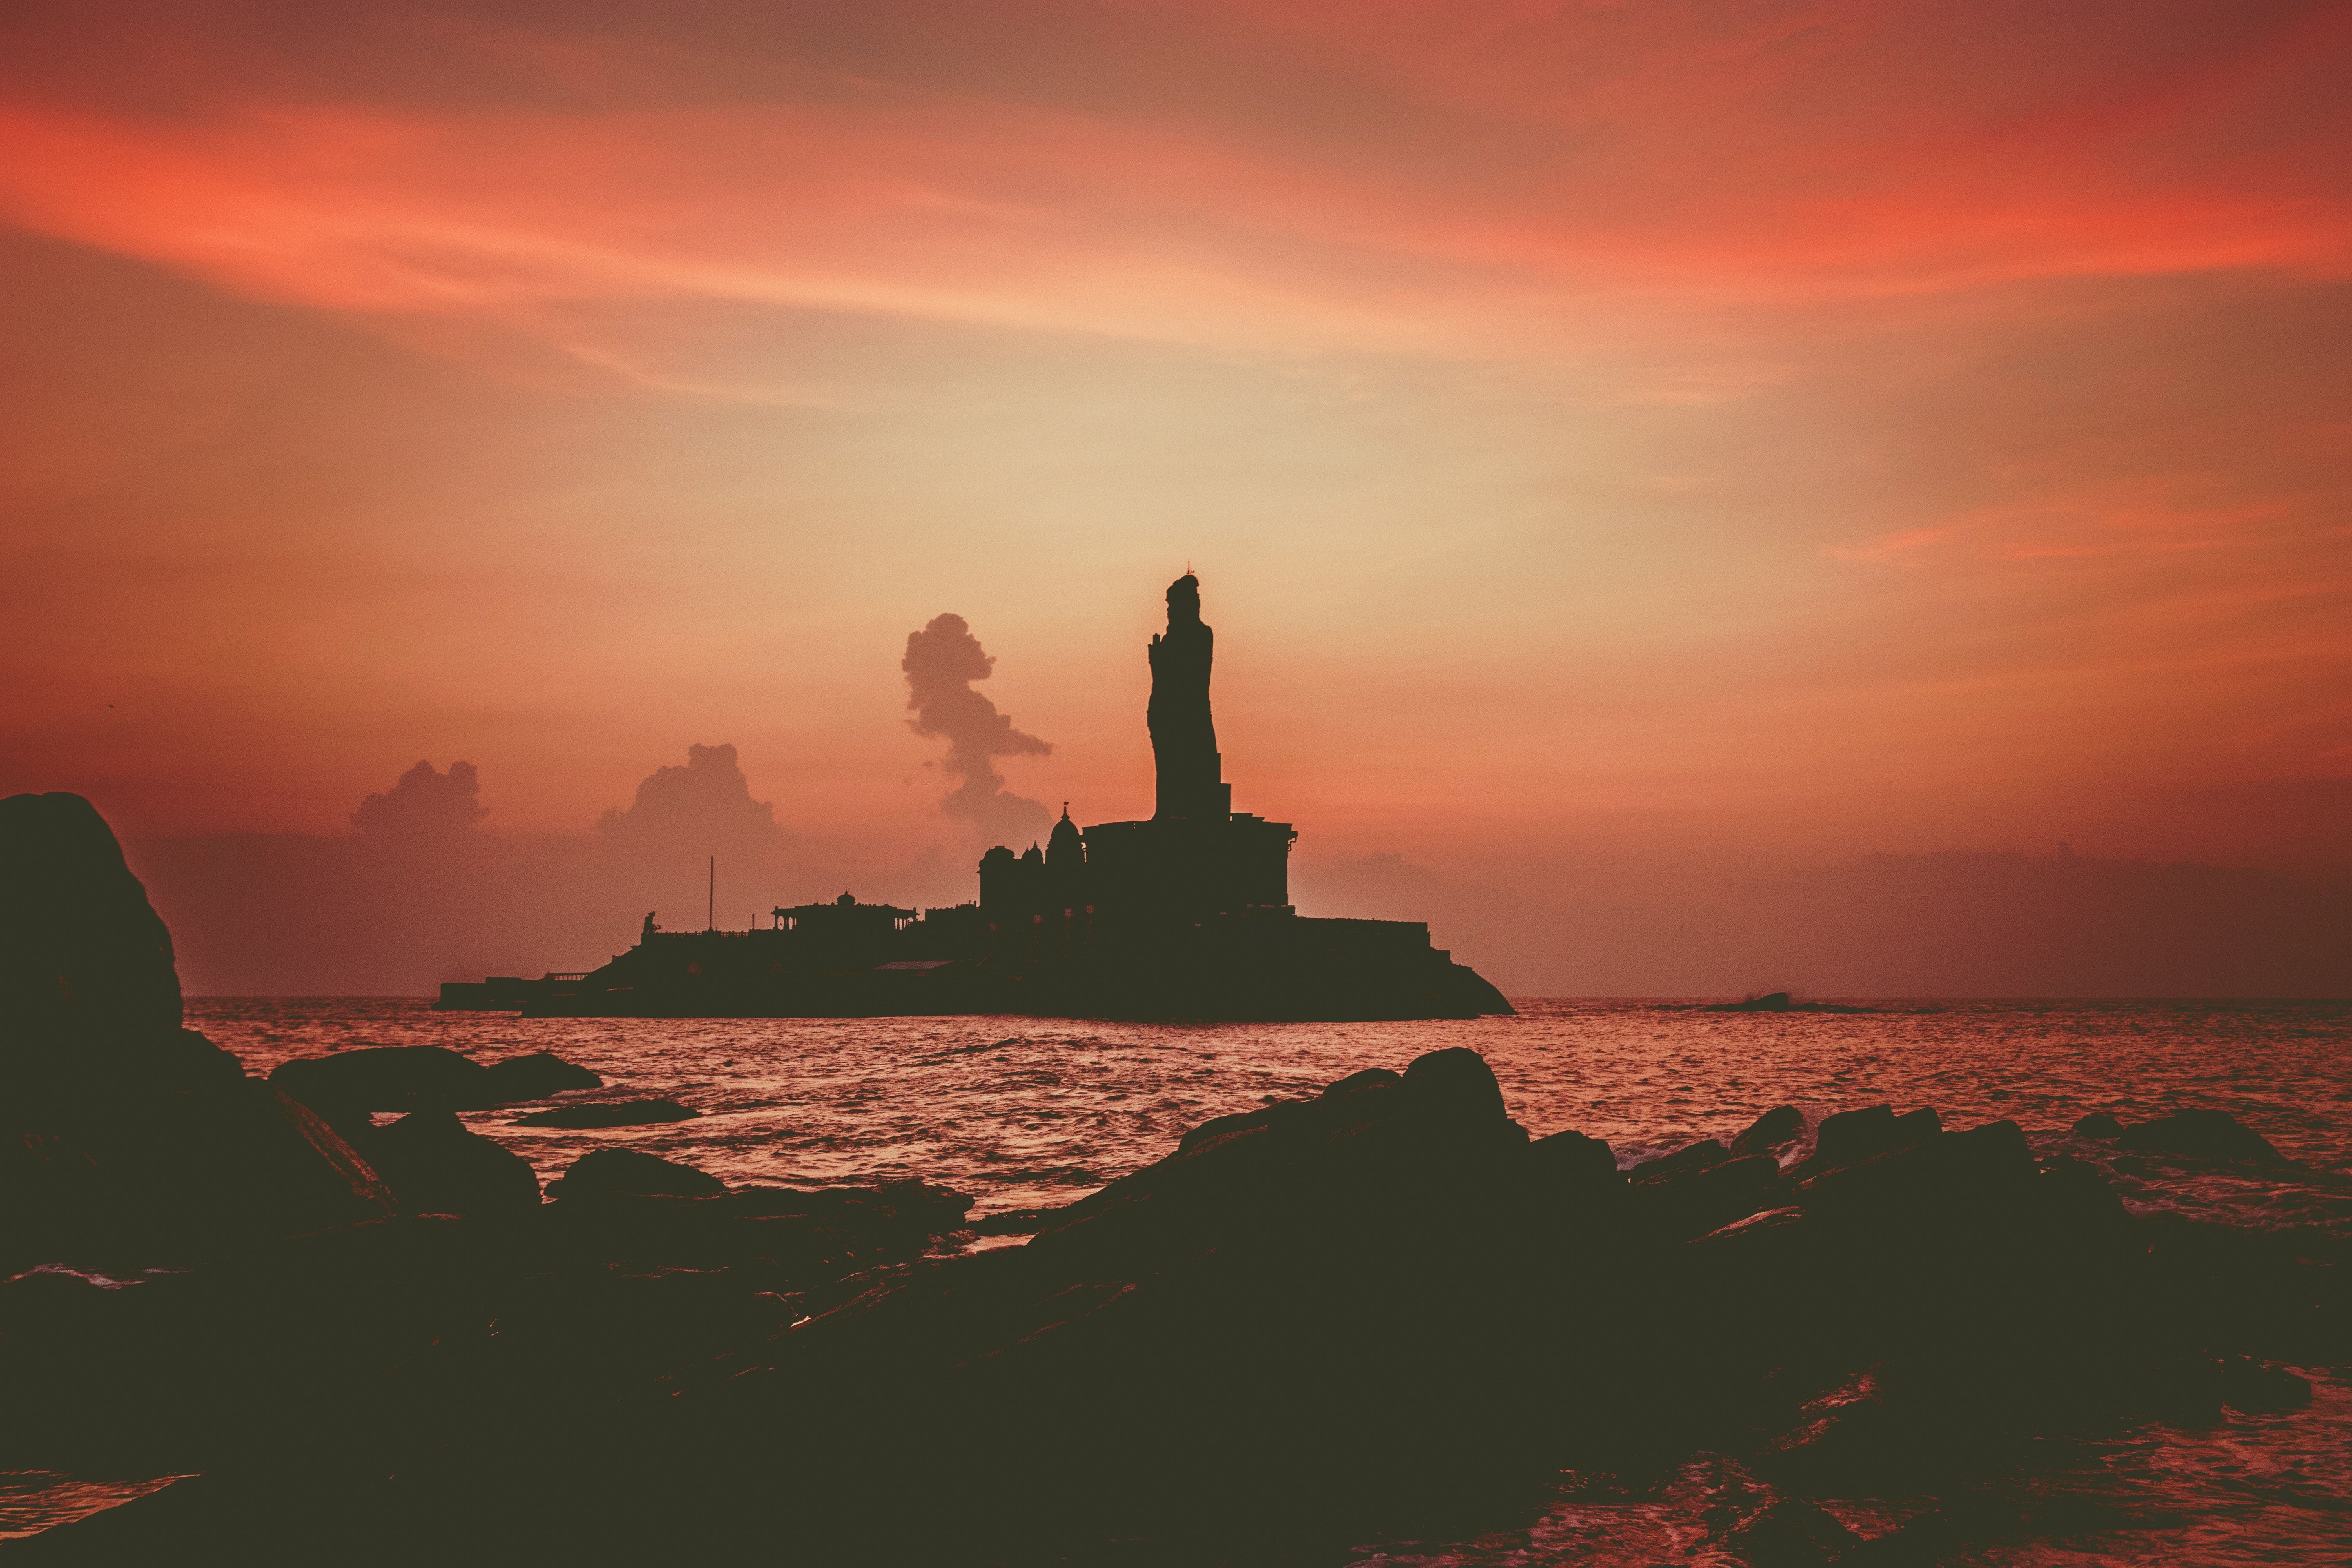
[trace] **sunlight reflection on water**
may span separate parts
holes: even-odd
[[[1955,1127],[2006,1118],[2052,1138],[2095,1109],[2136,1121],[2192,1104],[2229,1109],[2291,1156],[2340,1171],[2350,1156],[2352,1003],[1973,1002],[1896,1004],[1870,1014],[1727,1015],[1616,1002],[1526,1001],[1520,1017],[1353,1025],[1175,1026],[1012,1017],[732,1020],[524,1019],[507,1014],[437,1013],[416,1000],[192,999],[189,1023],[262,1072],[290,1058],[369,1045],[437,1044],[485,1059],[549,1049],[606,1077],[598,1099],[674,1098],[706,1113],[697,1121],[589,1132],[512,1127],[510,1110],[468,1113],[468,1123],[525,1154],[551,1179],[587,1149],[615,1143],[691,1162],[732,1182],[819,1184],[923,1177],[971,1194],[979,1213],[1062,1204],[1167,1153],[1181,1132],[1209,1118],[1308,1092],[1366,1065],[1401,1068],[1423,1051],[1467,1045],[1493,1065],[1513,1114],[1538,1135],[1570,1127],[1609,1140],[1623,1163],[1738,1130],[1766,1109],[1790,1102],[1812,1117],[1867,1104],[1932,1105]],[[2242,1211],[2259,1196],[2209,1181],[2210,1202]]]

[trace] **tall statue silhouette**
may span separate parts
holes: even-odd
[[[1231,815],[1231,788],[1223,783],[1209,692],[1213,655],[1213,630],[1202,620],[1198,581],[1188,572],[1167,589],[1168,630],[1153,637],[1148,652],[1154,679],[1147,714],[1156,761],[1156,818],[1222,819]]]

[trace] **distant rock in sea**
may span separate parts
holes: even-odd
[[[1812,1012],[1819,1013],[1864,1014],[1877,1011],[1870,1007],[1820,1002],[1792,1002],[1789,992],[1776,992],[1738,1002],[1702,1005],[1700,1010],[1718,1012],[1756,1013]]]
[[[2227,1112],[2215,1109],[2190,1109],[2123,1129],[2117,1141],[2126,1148],[2149,1153],[2183,1155],[2225,1162],[2274,1166],[2291,1163],[2271,1143]]]

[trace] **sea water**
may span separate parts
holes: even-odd
[[[1402,1069],[1419,1054],[1456,1045],[1479,1050],[1496,1072],[1511,1114],[1537,1136],[1569,1128],[1607,1140],[1623,1165],[1709,1136],[1727,1139],[1767,1109],[1791,1103],[1809,1118],[1874,1104],[1937,1108],[1948,1128],[2013,1119],[2042,1155],[2065,1152],[2101,1163],[2130,1207],[2261,1229],[2292,1226],[2352,1241],[2352,1002],[1917,1001],[1871,1004],[1868,1013],[1725,1014],[1658,1001],[1529,1000],[1516,1017],[1381,1024],[1185,1026],[1014,1017],[697,1020],[587,1019],[436,1012],[418,1000],[191,999],[188,1022],[261,1073],[291,1058],[376,1045],[442,1045],[483,1060],[547,1050],[599,1072],[608,1087],[570,1099],[673,1099],[701,1112],[694,1121],[586,1132],[513,1126],[527,1108],[467,1113],[468,1125],[530,1159],[545,1181],[591,1148],[620,1145],[688,1163],[734,1184],[850,1184],[920,1178],[971,1195],[974,1216],[1016,1226],[1021,1212],[1066,1204],[1167,1153],[1199,1121],[1303,1094],[1368,1066]],[[2147,1426],[2074,1445],[2032,1484],[2094,1507],[2108,1525],[2080,1542],[1990,1549],[1967,1562],[2013,1563],[2352,1563],[2352,1368],[2302,1367],[2316,1393],[2309,1409],[2184,1428]],[[1590,1565],[1714,1562],[1701,1516],[1741,1479],[1701,1455],[1671,1485],[1640,1496],[1614,1496],[1567,1475],[1552,1507],[1497,1535],[1473,1541],[1365,1543],[1364,1564]],[[2066,1131],[2082,1115],[2103,1110],[2129,1123],[2191,1106],[2228,1110],[2302,1165],[2290,1177],[2145,1164]],[[1875,1536],[1937,1500],[1892,1500],[1849,1510],[1849,1525]]]

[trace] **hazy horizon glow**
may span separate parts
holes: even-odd
[[[803,859],[857,871],[976,850],[971,821],[941,815],[943,745],[908,729],[900,662],[909,633],[957,615],[997,660],[987,697],[1051,752],[1002,757],[1008,789],[1097,822],[1149,812],[1143,648],[1169,578],[1194,565],[1219,638],[1218,723],[1238,806],[1300,824],[1302,857],[1388,854],[1520,892],[1705,861],[1786,867],[1883,850],[2033,849],[2322,870],[2352,861],[2352,13],[2330,5],[512,5],[92,6],[0,19],[0,335],[11,364],[0,632],[18,699],[0,719],[0,787],[80,789],[130,836],[345,831],[350,812],[422,759],[479,769],[484,832],[582,834],[688,745],[729,745]]]

